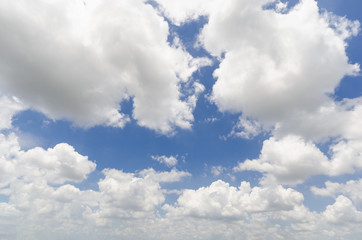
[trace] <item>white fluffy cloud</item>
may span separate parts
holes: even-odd
[[[313,143],[309,142],[306,143],[302,138],[295,136],[288,136],[280,140],[273,138],[264,141],[261,153],[258,159],[250,160],[246,160],[233,169],[236,171],[253,170],[267,173],[267,180],[272,181],[276,180],[281,183],[286,184],[294,184],[301,183],[313,175],[323,174],[327,172],[329,165],[328,159]]]
[[[362,220],[362,212],[352,203],[361,203],[361,181],[350,181],[344,184],[327,182],[325,188],[311,188],[314,194],[335,197],[335,202],[319,212],[313,212],[303,205],[304,194],[280,184],[300,184],[313,175],[335,176],[352,173],[361,168],[362,136],[360,129],[361,98],[335,103],[326,94],[332,93],[343,76],[357,73],[359,67],[350,63],[345,53],[346,39],[357,34],[360,23],[326,13],[321,13],[314,0],[303,0],[290,10],[281,1],[263,0],[231,0],[226,2],[219,0],[156,0],[161,4],[160,9],[177,25],[205,15],[210,19],[199,34],[199,43],[221,62],[214,74],[216,81],[210,97],[221,110],[242,113],[231,135],[252,138],[265,129],[272,129],[273,136],[265,141],[258,159],[247,160],[235,167],[235,171],[254,170],[264,173],[264,177],[255,187],[244,181],[237,188],[222,180],[193,189],[170,189],[174,184],[166,184],[180,181],[192,174],[174,169],[160,173],[152,168],[133,172],[126,172],[116,169],[104,169],[97,186],[81,184],[96,167],[95,163],[77,152],[70,144],[62,143],[48,149],[37,147],[25,151],[20,148],[16,134],[0,134],[0,239],[223,239],[347,239],[350,232],[359,234]],[[101,125],[123,127],[130,117],[123,114],[119,104],[126,99],[133,98],[132,117],[141,125],[166,134],[173,133],[177,127],[186,129],[191,127],[197,97],[205,88],[191,77],[193,72],[201,66],[210,63],[205,59],[193,59],[182,47],[176,36],[173,44],[168,44],[169,28],[167,22],[144,0],[77,1],[39,0],[33,2],[0,0],[0,33],[7,38],[0,38],[0,89],[8,94],[0,98],[1,117],[0,129],[11,128],[11,118],[25,107],[21,102],[53,119],[67,119],[82,127]],[[336,137],[330,147],[330,159],[312,141],[319,141]],[[154,159],[170,167],[177,165],[177,158],[154,155]],[[211,168],[214,177],[226,173],[228,169],[220,165]],[[276,3],[275,9],[262,9],[265,4]]]
[[[328,138],[330,134],[355,134],[349,130],[348,124],[340,124],[342,120],[347,120],[348,116],[358,114],[360,107],[353,111],[342,110],[344,103],[340,104],[335,103],[327,95],[333,93],[338,84],[345,75],[353,75],[359,72],[359,65],[350,63],[346,54],[347,39],[358,34],[360,26],[359,21],[353,21],[320,10],[315,0],[304,0],[287,10],[287,4],[279,1],[268,0],[248,1],[202,1],[172,1],[158,0],[165,15],[177,24],[189,21],[203,15],[208,17],[209,21],[203,28],[199,36],[200,45],[213,55],[220,58],[220,67],[214,71],[214,76],[217,80],[213,87],[211,100],[216,103],[220,110],[242,113],[243,117],[234,128],[231,135],[246,138],[250,138],[261,132],[260,121],[267,129],[275,124],[280,128],[278,133],[308,135],[314,139]],[[339,117],[324,125],[326,119],[330,119],[331,115]],[[275,3],[275,8],[264,7]],[[330,112],[329,108],[336,108],[336,112]],[[323,122],[322,126],[311,119]]]
[[[157,181],[148,181],[144,178],[139,178],[130,173],[125,173],[121,171],[111,169],[109,170],[104,170],[105,178],[99,181],[99,188],[103,195],[102,200],[101,212],[108,217],[126,217],[125,214],[135,212],[150,212],[154,210],[156,206],[160,205],[165,199],[160,186]]]
[[[323,214],[327,221],[336,224],[348,225],[349,223],[360,224],[362,221],[362,212],[357,210],[350,199],[342,195],[341,195],[336,198],[335,204],[327,206],[326,210]]]
[[[0,87],[18,97],[32,108],[42,112],[52,119],[67,119],[82,127],[89,127],[100,124],[122,128],[130,118],[119,112],[121,101],[133,97],[133,116],[140,125],[165,133],[171,133],[175,127],[190,128],[193,118],[192,112],[195,104],[194,99],[199,92],[199,86],[188,84],[189,94],[185,96],[180,92],[181,83],[187,82],[192,73],[201,66],[210,63],[205,59],[194,59],[176,42],[171,46],[167,41],[169,31],[167,22],[149,5],[140,0],[134,1],[107,1],[107,5],[101,1],[53,1],[41,0],[30,3],[23,1],[16,2],[3,0],[0,4],[0,34],[8,37],[0,39]]]
[[[46,150],[39,147],[24,151],[19,146],[16,134],[7,135],[0,134],[0,143],[0,196],[5,197],[9,200],[0,200],[0,233],[7,238],[19,237],[23,234],[29,234],[30,238],[36,238],[43,232],[51,233],[54,237],[64,231],[68,234],[92,231],[92,227],[109,227],[118,219],[141,219],[145,217],[157,219],[156,211],[165,200],[166,190],[160,186],[164,183],[177,182],[190,175],[190,173],[174,169],[164,172],[158,172],[153,169],[147,169],[134,173],[126,173],[120,170],[112,169],[103,170],[104,177],[98,181],[98,190],[87,189],[83,190],[70,184],[84,181],[90,173],[94,171],[96,165],[85,156],[80,155],[70,145],[62,143]],[[5,217],[8,221],[7,225],[22,229],[19,234],[9,229],[3,234],[5,224],[1,223]]]
[[[293,133],[302,136],[306,139],[317,141],[324,141],[334,137],[340,137],[345,139],[356,140],[362,139],[362,132],[359,119],[362,119],[362,99],[361,97],[353,99],[345,99],[339,102],[329,102],[322,106],[314,112],[300,112],[299,114],[291,115],[279,122],[273,132],[275,136],[280,137]]]
[[[283,184],[298,184],[302,183],[310,177],[314,175],[323,175],[336,176],[344,174],[352,174],[358,169],[362,169],[361,158],[362,145],[361,141],[340,141],[330,146],[331,155],[330,159],[321,152],[314,143],[310,141],[306,141],[301,137],[293,135],[289,135],[281,139],[277,139],[273,137],[264,141],[259,159],[247,160],[238,164],[233,171],[238,171],[253,170],[265,173],[265,177],[264,182],[277,182]]]
[[[247,213],[260,212],[278,211],[287,210],[291,210],[296,206],[302,204],[303,200],[303,195],[291,189],[286,189],[281,186],[267,186],[251,188],[249,182],[242,182],[239,188],[230,186],[228,183],[219,180],[206,187],[202,187],[196,190],[184,190],[180,197],[179,197],[175,206],[165,205],[164,209],[173,215],[187,215],[196,217],[215,218],[247,218]]]
[[[13,133],[7,136],[0,133],[0,160],[2,167],[1,169],[0,186],[6,186],[14,180],[20,178],[24,181],[34,181],[38,179],[44,180],[53,184],[61,184],[67,181],[76,182],[80,182],[86,178],[88,174],[95,170],[96,164],[88,160],[87,156],[83,156],[76,152],[73,147],[65,143],[59,144],[52,148],[45,150],[39,147],[25,151],[21,151],[16,135]]]
[[[153,214],[157,207],[161,205],[165,200],[164,190],[161,188],[160,183],[165,182],[173,182],[180,181],[183,177],[190,176],[190,174],[186,172],[174,170],[167,172],[157,172],[152,169],[143,170],[139,174],[129,173],[114,169],[106,169],[102,171],[105,176],[106,177],[98,182],[100,194],[100,209],[95,214],[106,222],[106,218],[119,218],[142,217]]]
[[[347,196],[351,198],[354,202],[358,203],[362,203],[362,179],[358,180],[350,180],[343,184],[343,183],[332,182],[330,181],[325,182],[325,188],[312,187],[311,190],[314,194],[322,196],[325,196],[334,197],[338,194],[342,194]]]
[[[355,169],[362,169],[362,139],[357,141],[341,141],[334,145],[330,147],[332,154],[331,164],[329,174],[334,176],[344,174],[346,173],[351,174],[355,172]]]
[[[316,2],[312,0],[303,0],[286,14],[281,14],[271,10],[263,10],[262,5],[271,1],[232,1],[223,7],[224,11],[219,11],[215,16],[211,14],[209,24],[204,27],[200,38],[206,49],[218,56],[225,51],[225,57],[221,62],[220,67],[213,73],[217,80],[213,88],[212,98],[221,110],[227,110],[235,112],[242,112],[247,116],[255,117],[266,123],[279,121],[296,111],[304,110],[309,111],[314,110],[327,101],[326,93],[332,93],[344,75],[357,73],[358,65],[349,64],[345,51],[345,36],[340,34],[332,28],[328,18],[320,14]],[[353,29],[359,28],[358,22],[351,22],[346,19],[340,20]],[[251,24],[235,24],[247,22]],[[245,9],[240,14],[240,9]]]

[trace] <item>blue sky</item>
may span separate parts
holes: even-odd
[[[357,239],[361,233],[358,227],[362,222],[362,127],[362,79],[359,66],[362,61],[361,2],[357,0],[248,1],[191,0],[119,1],[18,1],[5,1],[0,2],[0,119],[0,239],[267,239]]]

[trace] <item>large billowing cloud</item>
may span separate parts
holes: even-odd
[[[200,37],[202,43],[209,51],[217,56],[225,52],[225,56],[222,60],[219,68],[213,73],[217,80],[213,88],[212,98],[221,110],[227,110],[237,112],[242,112],[246,115],[257,118],[264,122],[276,122],[297,111],[309,111],[314,110],[327,100],[326,93],[332,93],[343,76],[347,74],[353,74],[358,70],[358,66],[349,64],[345,51],[345,36],[333,28],[328,14],[321,15],[315,1],[311,0],[304,0],[288,12],[284,14],[271,10],[263,10],[261,6],[269,1],[235,1],[224,6],[226,14],[219,10],[216,16],[210,15],[209,24],[205,26]],[[355,34],[358,27],[358,23],[349,22],[345,19],[340,19],[337,23],[349,26],[352,30],[347,36]],[[249,22],[250,24],[234,25],[238,23]],[[245,10],[240,12],[241,7]]]
[[[203,15],[208,16],[209,21],[203,28],[199,36],[200,45],[213,55],[220,59],[220,67],[214,71],[214,76],[217,80],[212,91],[211,100],[216,103],[221,111],[229,111],[243,114],[239,125],[231,135],[249,138],[258,133],[254,127],[250,129],[250,122],[244,122],[247,117],[257,120],[270,127],[277,123],[285,126],[289,130],[294,127],[298,128],[298,124],[293,123],[306,120],[298,130],[307,135],[314,131],[307,126],[314,124],[309,119],[317,112],[321,112],[319,119],[324,117],[325,106],[332,107],[333,101],[326,95],[333,94],[334,90],[345,75],[353,75],[359,72],[359,64],[351,64],[346,54],[347,39],[358,34],[360,25],[358,21],[351,21],[344,17],[339,17],[327,12],[320,11],[315,0],[303,0],[290,9],[284,4],[279,1],[267,0],[249,1],[245,0],[241,1],[197,1],[193,7],[194,1],[172,1],[158,0],[165,15],[178,24],[189,21]],[[317,131],[314,138],[327,137],[321,133],[326,127]],[[329,125],[340,125],[336,122]],[[235,131],[239,127],[240,133]]]
[[[26,102],[31,108],[43,112],[51,119],[67,119],[82,127],[89,127],[100,124],[122,128],[130,118],[120,112],[120,102],[133,97],[133,116],[140,125],[165,133],[171,133],[175,127],[190,128],[193,120],[192,112],[195,106],[194,96],[199,93],[201,87],[188,82],[191,75],[199,66],[209,63],[205,60],[192,58],[177,41],[171,45],[167,41],[169,33],[168,24],[151,6],[140,0],[134,1],[106,1],[51,1],[41,0],[30,3],[26,1],[0,1],[0,34],[8,37],[0,39],[0,87]],[[186,87],[188,94],[181,93],[180,88],[182,84]]]

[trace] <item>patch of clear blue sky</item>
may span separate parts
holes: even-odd
[[[233,125],[237,120],[238,115],[219,112],[216,106],[207,99],[207,95],[211,92],[215,80],[212,75],[213,71],[218,67],[218,63],[214,57],[214,66],[204,67],[194,74],[193,78],[200,81],[206,88],[205,92],[199,98],[194,114],[195,119],[192,130],[177,130],[177,135],[170,137],[163,136],[143,127],[139,127],[134,120],[122,129],[107,127],[96,127],[86,130],[74,127],[68,121],[57,121],[44,124],[48,119],[41,114],[30,110],[18,114],[14,119],[14,125],[25,136],[33,136],[43,148],[54,147],[57,143],[65,142],[75,147],[76,151],[88,157],[97,163],[97,171],[91,175],[89,180],[85,185],[96,189],[96,179],[102,176],[98,172],[105,168],[112,168],[121,169],[126,172],[132,172],[151,167],[157,170],[164,170],[168,169],[152,159],[151,155],[178,155],[179,163],[177,168],[192,173],[192,178],[187,178],[181,183],[174,183],[167,185],[180,188],[191,187],[198,187],[209,184],[213,180],[220,178],[236,186],[240,185],[240,180],[251,181],[252,185],[256,184],[260,174],[253,172],[235,173],[236,180],[232,182],[226,174],[218,177],[213,177],[210,172],[211,167],[219,165],[226,167],[230,171],[239,161],[243,161],[247,158],[256,158],[259,154],[264,139],[268,138],[268,135],[262,135],[250,140],[231,138],[224,140],[220,137],[227,135],[231,130]],[[196,21],[191,22],[179,27],[174,25],[169,22],[171,34],[169,40],[177,35],[189,53],[195,57],[211,57],[204,49],[193,47],[202,26],[207,22],[207,17],[202,17]],[[361,17],[362,1],[358,0],[318,0],[319,6],[341,16],[346,16],[350,19],[362,21]],[[361,76],[344,78],[334,94],[334,98],[338,99],[358,97],[362,95],[362,81]],[[361,33],[348,41],[349,45],[347,52],[351,62],[362,63]],[[311,183],[297,188],[303,192],[308,192],[307,185],[320,184],[326,179],[322,178],[312,178]],[[120,103],[122,111],[131,114],[132,108],[132,100]],[[208,122],[207,118],[217,118],[215,122]],[[289,5],[293,6],[298,1],[292,0]],[[313,202],[315,197],[305,198]],[[319,204],[314,207],[319,210]],[[328,147],[324,147],[327,152]]]

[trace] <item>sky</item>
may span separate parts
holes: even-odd
[[[338,239],[357,240],[361,237],[362,211],[362,77],[360,67],[362,61],[361,0],[149,0],[16,0],[0,0],[0,240],[91,239],[159,240],[228,239],[232,240],[287,239]]]

